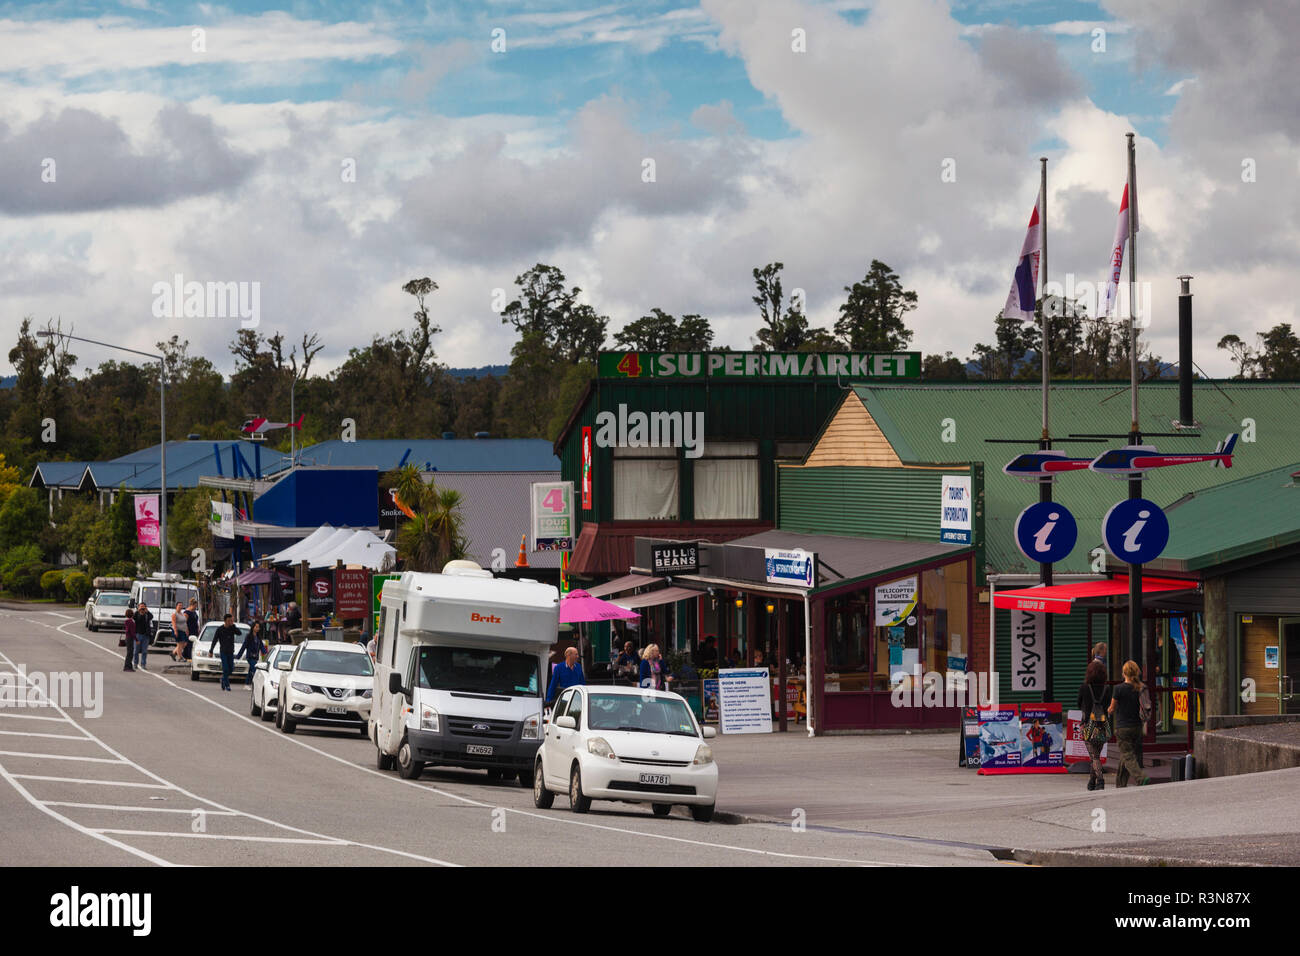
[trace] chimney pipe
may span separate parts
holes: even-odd
[[[1179,279],[1181,286],[1178,303],[1179,339],[1179,420],[1177,424],[1179,428],[1195,428],[1196,424],[1193,414],[1193,397],[1192,382],[1193,370],[1192,347],[1192,295],[1190,291],[1191,275],[1180,275]]]

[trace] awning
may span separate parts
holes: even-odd
[[[629,574],[593,587],[586,588],[587,593],[594,597],[602,597],[638,587],[647,586],[656,582],[661,579],[650,576],[635,574]]]
[[[625,608],[632,609],[662,605],[700,596],[700,591],[677,587],[668,588],[611,600],[611,602]]]
[[[1129,580],[1127,576],[1118,576],[1110,580],[1084,582],[995,592],[994,601],[995,608],[1066,614],[1070,613],[1074,600],[1128,595],[1129,589]],[[1143,576],[1141,583],[1142,594],[1196,589],[1198,581],[1180,579],[1155,578]]]

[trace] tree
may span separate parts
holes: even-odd
[[[1300,340],[1293,331],[1290,324],[1283,323],[1275,326],[1267,332],[1258,334],[1260,345],[1258,353],[1258,365],[1261,378],[1272,380],[1300,380]]]
[[[896,352],[906,348],[913,335],[903,322],[904,316],[917,307],[917,292],[903,289],[899,277],[883,262],[873,259],[863,280],[843,289],[849,295],[839,310],[840,316],[834,324],[834,332],[851,351]]]
[[[469,544],[463,534],[463,518],[459,511],[462,501],[460,492],[450,489],[439,490],[431,481],[427,483],[415,465],[406,465],[389,473],[385,478],[396,491],[396,497],[414,514],[398,530],[396,540],[399,556],[404,558],[406,570],[440,572],[447,562],[465,557]]]
[[[708,319],[696,314],[685,315],[678,319],[658,308],[652,308],[651,313],[632,322],[614,336],[615,343],[622,348],[638,351],[655,352],[682,352],[707,351],[711,346],[714,334]]]
[[[980,378],[1009,380],[1014,377],[1015,371],[1023,365],[1031,340],[1025,324],[1021,320],[1005,317],[1000,310],[995,318],[995,342],[991,345],[979,343],[975,346],[972,361],[978,365]]]
[[[70,494],[55,503],[53,518],[55,550],[73,555],[82,561],[84,544],[101,515],[92,501],[78,494]]]
[[[758,307],[763,326],[757,333],[758,350],[785,351],[797,351],[811,333],[802,302],[791,301],[783,314],[784,293],[780,274],[784,266],[780,261],[751,270],[757,291],[752,300]]]
[[[0,508],[0,551],[7,551],[19,545],[36,542],[48,526],[46,507],[39,493],[33,488],[21,487],[14,490]]]
[[[195,548],[202,549],[210,555],[213,545],[209,521],[212,509],[213,492],[209,489],[198,487],[190,489],[179,489],[173,500],[168,517],[168,550],[184,556],[190,556]]]
[[[599,314],[589,305],[577,303],[580,287],[566,288],[567,278],[559,268],[539,263],[528,271],[516,277],[514,281],[521,291],[521,297],[510,302],[502,312],[502,323],[513,325],[522,336],[539,335],[541,339],[533,339],[534,347],[540,342],[559,362],[595,361],[605,341],[608,317]]]
[[[922,379],[955,381],[968,379],[967,371],[964,363],[950,352],[946,352],[942,357],[937,354],[926,355],[923,360],[921,373]]]
[[[1227,350],[1238,367],[1238,371],[1234,378],[1243,379],[1252,377],[1258,362],[1258,354],[1235,334],[1229,334],[1222,337],[1217,345],[1218,349]]]

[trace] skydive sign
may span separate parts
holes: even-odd
[[[702,352],[680,353],[642,352],[601,352],[599,356],[599,377],[611,379],[670,379],[681,380],[704,379],[784,379],[841,378],[853,380],[915,378],[920,376],[921,352],[880,353],[853,352],[837,353],[785,352]]]

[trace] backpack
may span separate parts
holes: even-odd
[[[1082,733],[1085,740],[1101,739],[1105,740],[1112,736],[1112,729],[1110,723],[1110,718],[1106,707],[1093,690],[1091,685],[1087,685],[1092,699],[1091,707],[1082,725]]]
[[[1144,728],[1154,719],[1158,719],[1159,708],[1155,698],[1152,697],[1147,686],[1144,684],[1139,696],[1139,716]]]

